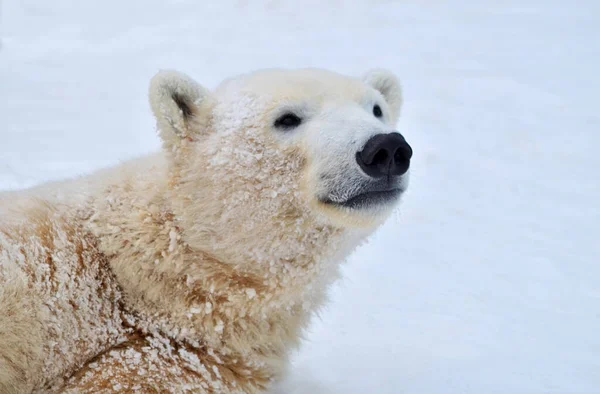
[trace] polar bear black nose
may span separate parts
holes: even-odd
[[[364,172],[368,175],[375,178],[387,176],[398,176],[402,175],[408,171],[413,152],[411,147],[400,133],[395,132],[386,134],[378,134],[369,139],[362,150],[356,153],[356,160]]]

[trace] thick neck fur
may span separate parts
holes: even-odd
[[[364,234],[356,234],[328,225],[297,205],[291,204],[292,197],[279,198],[280,204],[269,204],[269,211],[265,213],[261,193],[242,201],[240,205],[211,199],[202,204],[196,201],[199,180],[194,169],[175,161],[170,164],[164,157],[151,167],[139,168],[110,185],[92,200],[91,215],[86,220],[90,229],[100,240],[101,249],[107,256],[126,297],[126,303],[137,318],[137,326],[149,332],[158,331],[172,338],[196,346],[206,346],[224,357],[240,357],[258,368],[277,369],[292,344],[296,345],[312,313],[323,303],[327,285],[335,279],[339,262],[355,247]],[[226,198],[205,195],[201,198]],[[206,190],[215,190],[206,184]],[[210,184],[214,179],[203,180]]]

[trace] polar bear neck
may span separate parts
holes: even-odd
[[[230,243],[221,243],[221,237],[211,238],[214,248],[207,242],[200,248],[187,242],[188,235],[181,216],[186,210],[174,208],[173,179],[165,159],[156,157],[131,164],[132,172],[120,169],[120,177],[110,182],[90,203],[90,215],[86,222],[89,229],[98,237],[101,250],[109,258],[111,266],[126,295],[126,305],[138,318],[138,326],[147,332],[158,331],[174,339],[209,347],[221,354],[236,354],[259,364],[270,364],[273,359],[281,359],[299,339],[301,330],[307,325],[312,311],[323,304],[327,287],[337,276],[338,264],[366,234],[350,233],[305,218],[301,234],[295,228],[278,225],[262,225],[260,233],[252,234],[253,239],[264,239],[263,243],[255,242],[251,254],[222,252],[235,246]],[[277,369],[275,362],[269,369]],[[223,257],[232,256],[230,262]]]

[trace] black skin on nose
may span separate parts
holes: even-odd
[[[374,178],[404,175],[408,170],[413,152],[411,147],[400,133],[395,132],[386,134],[378,134],[369,139],[362,150],[356,153],[356,159],[362,170],[368,175]]]

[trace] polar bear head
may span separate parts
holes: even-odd
[[[307,227],[340,231],[347,230],[370,231],[388,217],[408,185],[408,173],[412,150],[406,140],[395,128],[402,102],[401,87],[396,77],[386,70],[372,70],[359,79],[323,70],[303,69],[299,70],[264,70],[226,80],[213,91],[206,89],[184,74],[163,70],[151,81],[150,100],[164,147],[170,156],[174,207],[182,221],[191,243],[216,245],[225,238],[248,244],[248,238],[258,236],[280,238],[287,233],[306,233]]]

